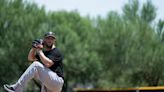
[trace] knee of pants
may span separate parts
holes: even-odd
[[[37,68],[40,67],[40,68],[44,68],[44,65],[38,61],[34,61],[32,64],[33,66]]]

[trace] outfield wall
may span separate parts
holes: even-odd
[[[76,88],[75,87],[74,92],[164,92],[164,86],[158,86],[156,87],[145,87],[131,88],[119,88],[105,89],[88,89]]]

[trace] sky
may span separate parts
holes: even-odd
[[[68,11],[73,11],[75,10],[79,12],[81,16],[85,16],[89,15],[91,17],[98,17],[96,16],[106,17],[109,12],[111,11],[115,11],[119,13],[120,15],[122,12],[122,7],[130,0],[34,0],[35,3],[39,5],[37,6],[44,6],[47,11],[57,11],[64,10],[70,12]],[[157,19],[163,19],[164,21],[164,0],[152,0],[153,3],[157,9]],[[140,0],[138,1],[142,4],[141,5],[148,0]]]

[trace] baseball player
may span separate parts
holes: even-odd
[[[41,92],[59,92],[63,89],[62,88],[64,82],[63,71],[63,67],[62,63],[63,57],[58,48],[57,49],[55,45],[56,39],[56,37],[54,33],[52,32],[48,32],[44,35],[43,40],[34,40],[32,43],[32,47],[30,51],[29,50],[28,59],[29,61],[33,61],[32,63],[27,69],[21,76],[18,81],[14,84],[13,85],[9,85],[5,84],[4,87],[5,90],[9,92],[23,92],[24,89],[29,80],[30,80],[33,78],[37,79],[41,82],[42,88],[41,87]]]

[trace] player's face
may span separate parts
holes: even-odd
[[[46,46],[47,47],[52,47],[55,41],[55,38],[54,38],[50,36],[49,37],[45,37],[44,39],[44,43]]]

